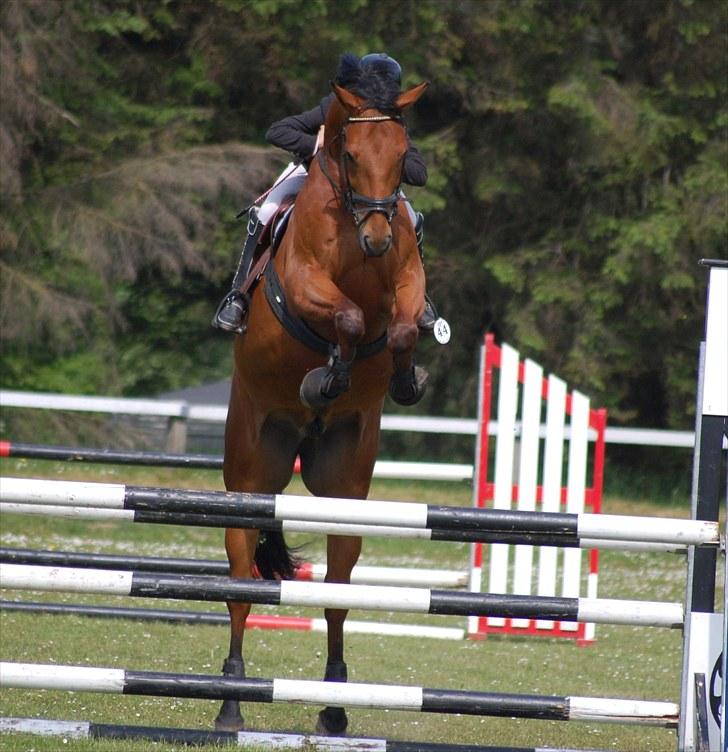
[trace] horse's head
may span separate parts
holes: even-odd
[[[397,210],[404,158],[408,148],[408,142],[401,116],[402,111],[416,102],[427,87],[427,83],[423,83],[404,92],[396,92],[386,104],[373,103],[368,99],[333,83],[333,89],[344,113],[333,119],[338,120],[336,133],[331,135],[330,153],[338,157],[339,162],[341,191],[345,208],[352,214],[358,230],[360,247],[367,256],[378,257],[384,255],[392,245],[392,220]]]

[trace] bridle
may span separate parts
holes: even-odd
[[[384,215],[390,225],[397,212],[398,204],[401,198],[400,188],[402,180],[400,175],[400,180],[394,192],[388,196],[381,198],[375,198],[363,195],[353,190],[349,177],[347,163],[345,157],[346,129],[349,123],[368,122],[375,123],[389,121],[394,121],[404,126],[402,119],[399,115],[375,115],[373,116],[349,116],[338,133],[330,143],[327,150],[321,149],[318,154],[319,165],[345,209],[352,215],[357,229],[361,226],[372,213],[380,213]],[[339,163],[342,186],[338,185],[330,173],[327,161],[327,154],[335,142],[340,139],[341,145]]]

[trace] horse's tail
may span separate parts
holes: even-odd
[[[261,532],[255,552],[255,564],[262,578],[270,580],[277,579],[293,579],[297,570],[300,566],[301,562],[295,553],[295,549],[290,548],[286,543],[282,532],[278,531]]]

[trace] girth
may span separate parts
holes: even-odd
[[[328,356],[335,344],[320,336],[300,318],[291,314],[287,307],[284,293],[274,266],[271,259],[265,270],[265,292],[266,298],[273,312],[281,324],[291,336],[309,348],[323,355]],[[377,340],[357,346],[355,358],[361,359],[375,355],[382,351],[386,345],[387,336],[385,331]]]

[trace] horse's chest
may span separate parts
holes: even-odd
[[[335,282],[341,291],[367,314],[371,316],[382,317],[388,317],[391,313],[394,296],[394,287],[375,270],[364,267],[356,269],[344,271]]]

